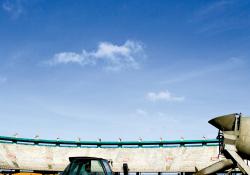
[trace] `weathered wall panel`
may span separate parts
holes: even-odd
[[[84,148],[76,147],[72,148],[66,147],[40,146],[16,144],[10,144],[0,143],[0,168],[9,169],[17,169],[40,170],[53,170],[60,171],[64,169],[68,163],[68,157],[73,156],[90,156],[106,158],[113,161],[113,171],[122,172],[122,163],[128,163],[130,171],[135,172],[193,172],[195,167],[202,168],[217,161],[218,161],[218,146],[183,147],[167,148]]]

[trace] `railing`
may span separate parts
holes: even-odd
[[[175,147],[190,147],[209,146],[219,146],[220,141],[222,140],[214,139],[190,140],[174,140],[146,141],[77,141],[55,140],[37,139],[25,138],[21,138],[4,136],[0,136],[0,143],[21,144],[31,145],[46,146],[50,146],[71,147],[87,147],[108,148],[142,148],[154,148]]]

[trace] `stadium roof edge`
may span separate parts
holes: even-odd
[[[55,140],[51,140],[34,138],[24,138],[14,137],[4,136],[0,136],[0,142],[13,143],[18,143],[35,144],[33,145],[42,144],[54,144],[59,146],[62,145],[74,145],[79,146],[84,145],[89,146],[87,145],[98,146],[121,146],[125,145],[127,146],[131,145],[144,146],[151,146],[155,145],[160,147],[164,145],[197,145],[202,144],[200,145],[214,144],[218,144],[220,140],[216,139],[210,139],[190,140],[170,140],[150,141],[80,141],[58,140],[60,139]]]

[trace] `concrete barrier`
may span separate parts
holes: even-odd
[[[31,170],[54,171],[62,171],[68,163],[68,158],[72,156],[86,156],[101,157],[112,161],[112,167],[114,172],[122,172],[122,167],[123,163],[127,163],[129,167],[130,172],[194,172],[196,166],[200,169],[205,167],[218,161],[218,146],[204,146],[186,147],[182,146],[176,147],[141,148],[91,148],[73,147],[51,146],[29,145],[10,143],[0,143],[0,169],[18,169]]]

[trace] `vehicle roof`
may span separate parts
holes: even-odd
[[[106,159],[95,157],[69,157],[70,162],[74,161],[75,160],[80,160],[78,161],[85,160],[106,160]]]

